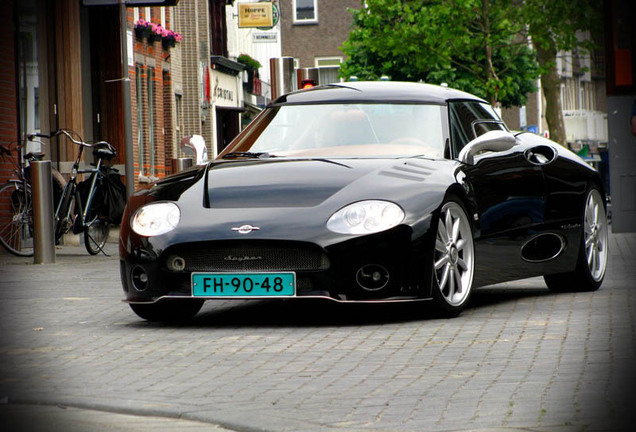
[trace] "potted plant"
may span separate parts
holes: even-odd
[[[246,66],[247,71],[254,70],[258,70],[261,66],[260,62],[250,56],[246,54],[242,54],[238,56],[237,61],[241,63]]]
[[[246,54],[242,54],[238,56],[237,61],[243,64],[246,68],[247,76],[248,81],[243,84],[246,90],[251,93],[253,92],[254,82],[254,78],[258,76],[258,70],[261,66],[260,62],[250,56]]]
[[[135,24],[134,29],[135,35],[138,39],[142,39],[148,37],[148,36],[152,31],[150,25],[152,24],[142,19],[139,19]]]

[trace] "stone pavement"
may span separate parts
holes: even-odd
[[[55,264],[33,266],[32,259],[14,257],[0,251],[0,418],[3,430],[92,431],[208,430],[265,431],[443,431],[480,430],[583,431],[632,430],[636,419],[636,286],[636,234],[611,234],[610,263],[604,286],[594,293],[551,294],[540,277],[476,290],[471,306],[456,319],[442,319],[421,303],[394,305],[344,305],[310,300],[282,302],[208,301],[197,317],[187,325],[152,324],[137,318],[122,300],[116,244],[108,244],[109,256],[89,256],[82,247],[61,247]]]

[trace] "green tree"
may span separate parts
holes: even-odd
[[[528,45],[520,8],[515,7],[514,0],[364,0],[360,10],[353,10],[354,24],[348,40],[344,42],[342,49],[348,57],[341,67],[341,76],[348,77],[355,75],[362,79],[376,79],[383,75],[388,75],[394,80],[424,81],[438,83],[445,82],[452,86],[484,97],[492,104],[501,103],[503,107],[525,105],[527,93],[537,90],[535,84],[538,73],[534,52]]]
[[[523,0],[523,18],[529,29],[536,52],[541,74],[541,84],[546,101],[546,118],[552,139],[566,146],[566,136],[561,104],[561,82],[556,67],[556,59],[558,51],[579,51],[592,49],[595,36],[601,29],[602,21],[601,2],[597,0],[570,0],[566,1],[544,0]],[[592,38],[580,38],[583,31],[592,33]]]

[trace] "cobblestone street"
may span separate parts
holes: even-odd
[[[116,244],[108,244],[110,256],[88,256],[82,247],[59,248],[55,265],[32,265],[32,259],[14,257],[0,251],[2,322],[0,352],[0,415],[20,416],[22,404],[72,407],[123,414],[171,418],[164,428],[185,429],[187,419],[238,431],[426,431],[514,429],[540,431],[601,431],[626,429],[635,422],[636,362],[636,235],[630,234],[611,235],[609,270],[602,288],[595,293],[551,294],[540,278],[477,289],[470,307],[456,319],[441,319],[424,303],[385,305],[344,305],[312,300],[280,302],[207,302],[197,317],[187,325],[152,324],[139,319],[122,300]]]

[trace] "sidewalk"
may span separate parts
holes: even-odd
[[[82,243],[57,247],[55,264],[33,265],[33,258],[19,258],[0,250],[0,308],[4,319],[0,323],[0,422],[3,431],[91,432],[162,431],[369,431],[510,431],[561,432],[621,430],[622,423],[610,428],[607,416],[635,416],[625,408],[634,404],[634,281],[636,277],[636,233],[610,235],[610,261],[604,286],[596,292],[556,295],[548,292],[540,277],[477,290],[471,306],[458,318],[447,320],[423,315],[414,308],[369,306],[355,308],[329,304],[288,303],[267,305],[209,302],[191,325],[175,326],[148,323],[137,318],[124,303],[119,279],[118,244],[112,241],[105,246],[106,255],[89,256]]]
[[[0,420],[3,432],[101,432],[105,431],[114,432],[154,432],[173,431],[196,432],[229,432],[229,430],[207,423],[171,418],[122,414],[63,406],[30,405],[12,404],[0,404]]]

